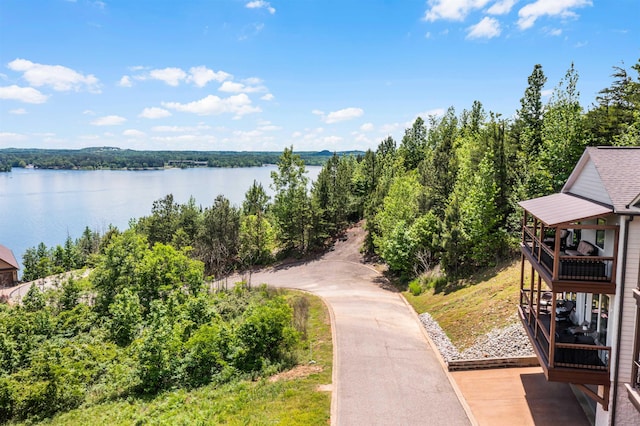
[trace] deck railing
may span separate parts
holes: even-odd
[[[557,334],[551,334],[550,326],[552,321],[555,321],[555,315],[548,313],[542,313],[535,304],[529,304],[529,292],[525,290],[522,295],[522,304],[519,308],[524,323],[525,329],[537,346],[544,358],[542,361],[550,368],[559,367],[580,369],[584,370],[609,371],[611,351],[611,347],[597,344],[593,344],[562,342],[557,342]],[[640,383],[636,383],[636,387],[640,387]],[[640,375],[635,379],[640,381]]]
[[[553,248],[541,241],[534,228],[526,225],[523,229],[523,237],[522,248],[528,251],[532,257],[551,277],[555,281],[580,281],[604,283],[613,283],[615,280],[614,268],[615,262],[615,252],[613,256],[575,256],[567,255],[558,247]]]

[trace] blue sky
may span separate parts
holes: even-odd
[[[366,1],[344,0],[182,0],[1,0],[0,5],[0,147],[67,148],[110,146],[135,149],[210,150],[280,150],[292,144],[296,150],[341,150],[374,148],[389,134],[398,141],[417,116],[439,115],[452,105],[458,113],[479,99],[487,110],[513,117],[534,65],[540,62],[548,79],[545,94],[549,95],[573,61],[580,77],[578,87],[584,108],[591,106],[598,91],[611,85],[612,66],[630,67],[640,58],[639,0],[370,0]]]

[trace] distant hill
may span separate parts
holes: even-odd
[[[0,171],[10,171],[12,167],[24,167],[31,165],[36,168],[49,169],[127,169],[131,170],[164,168],[169,165],[183,167],[252,167],[276,163],[282,152],[256,151],[139,151],[114,147],[90,147],[76,150],[66,149],[33,149],[11,148],[0,149]],[[307,165],[322,165],[334,154],[326,149],[322,151],[303,151],[297,152]],[[341,156],[348,155],[364,155],[363,151],[344,151],[336,153]]]

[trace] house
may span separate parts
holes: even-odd
[[[18,263],[11,250],[4,246],[0,244],[0,287],[6,287],[15,285],[18,281],[18,277],[17,272],[19,268]]]
[[[522,226],[519,315],[548,381],[571,383],[574,390],[583,393],[597,425],[626,424],[640,425],[640,147],[588,147],[583,154],[560,193],[520,202],[524,212]]]

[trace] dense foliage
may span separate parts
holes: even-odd
[[[138,169],[161,168],[170,165],[177,167],[189,167],[193,166],[192,162],[198,162],[209,167],[252,167],[275,163],[279,156],[279,152],[193,151],[139,151],[107,147],[74,150],[64,149],[22,149],[14,148],[0,149],[0,171],[10,171],[12,167],[24,167],[31,165],[37,168],[48,169]],[[332,154],[328,151],[306,152],[299,153],[307,165],[322,165]],[[349,155],[357,152],[345,152],[341,155]]]
[[[272,373],[295,362],[292,352],[302,336],[294,321],[294,308],[281,296],[265,287],[251,289],[241,284],[231,291],[210,294],[204,280],[202,263],[187,256],[185,251],[158,242],[149,248],[147,239],[131,230],[112,237],[103,254],[96,256],[96,266],[88,279],[78,282],[71,280],[43,293],[38,285],[32,285],[19,306],[0,305],[0,423],[12,419],[41,419],[62,411],[119,397],[152,394],[167,389],[195,387],[210,383],[225,383],[239,378]]]

